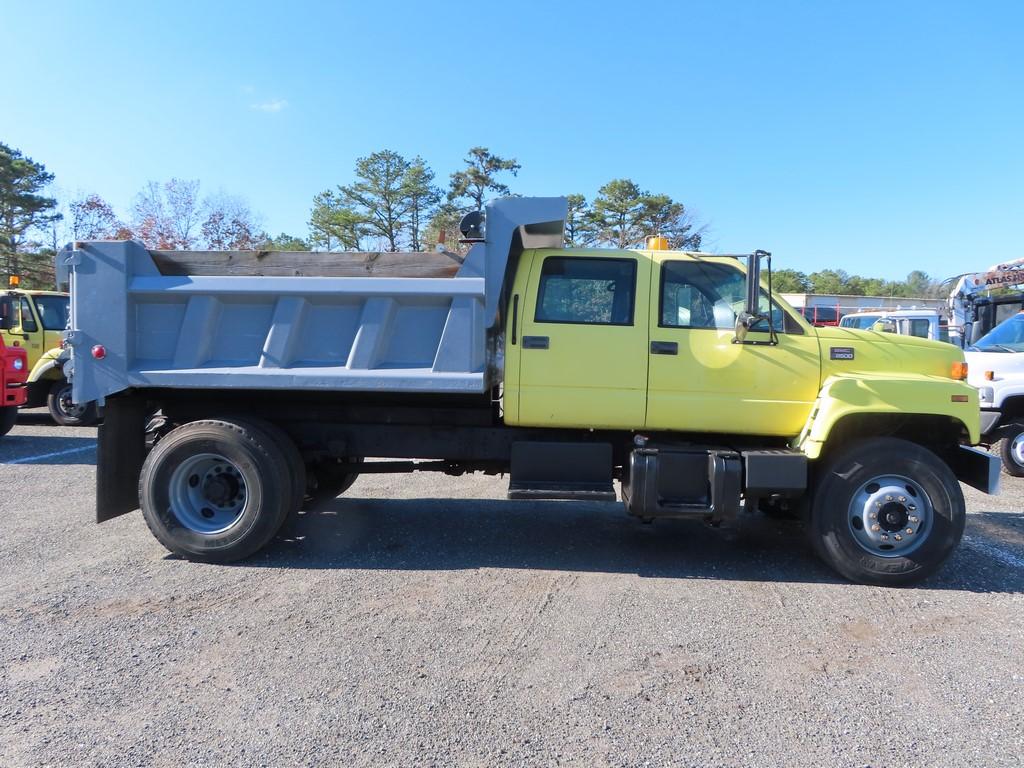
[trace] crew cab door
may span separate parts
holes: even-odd
[[[587,252],[583,255],[539,251],[525,253],[531,264],[521,264],[510,310],[514,321],[506,326],[506,423],[538,426],[613,428],[640,428],[644,424],[647,380],[647,326],[649,313],[650,261],[646,255],[632,252]]]
[[[766,320],[746,336],[747,344],[734,343],[736,312],[744,307],[745,275],[736,262],[684,259],[672,254],[655,254],[650,317],[649,386],[646,425],[647,429],[739,434],[794,436],[802,429],[818,394],[820,378],[820,356],[817,337],[811,328],[777,306],[772,312],[778,343],[772,346]],[[763,311],[767,313],[767,295],[763,295]]]

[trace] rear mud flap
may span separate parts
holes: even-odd
[[[147,411],[145,401],[134,397],[107,398],[104,413],[104,420],[98,430],[97,467],[97,495],[96,522],[100,523],[139,509],[138,484],[142,466],[145,456],[145,420]]]

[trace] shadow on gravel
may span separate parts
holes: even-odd
[[[18,415],[17,424],[27,426],[51,426],[57,429],[58,425],[53,420],[48,412],[29,412],[21,411]]]
[[[651,578],[822,583],[844,583],[816,558],[807,546],[800,523],[757,517],[745,520],[738,530],[711,529],[696,521],[663,520],[648,526],[625,515],[620,504],[430,499],[394,500],[339,498],[320,511],[298,516],[264,554],[238,564],[242,568],[452,570],[484,568],[512,568],[635,574]],[[1024,570],[997,559],[983,547],[964,544],[941,573],[923,583],[924,588],[987,592],[1024,592]],[[986,528],[1008,525],[1007,514],[973,514],[967,530],[973,539],[1003,546]]]
[[[95,452],[96,438],[91,436],[74,437],[60,436],[21,435],[12,432],[5,436],[0,443],[0,464],[9,464],[13,463],[31,465],[62,464],[73,464],[94,465],[96,461]]]

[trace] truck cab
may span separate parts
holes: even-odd
[[[1005,320],[966,349],[965,355],[969,368],[969,383],[978,388],[980,404],[983,439],[987,442],[999,442],[1004,470],[1011,475],[1024,478],[1024,310]]]
[[[70,297],[68,293],[53,291],[20,289],[16,280],[11,280],[14,287],[4,293],[13,308],[11,327],[0,332],[0,336],[7,346],[22,349],[26,352],[29,371],[27,389],[28,398],[25,407],[33,408],[46,406],[55,422],[63,426],[83,426],[95,423],[97,411],[94,405],[79,406],[72,401],[70,384],[64,375],[60,359],[63,333],[67,327]]]

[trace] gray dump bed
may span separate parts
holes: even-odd
[[[506,198],[486,207],[485,241],[474,244],[463,262],[451,254],[377,254],[149,251],[138,242],[89,242],[64,249],[57,257],[59,278],[71,284],[71,325],[66,337],[72,353],[69,367],[75,402],[104,401],[106,397],[132,387],[354,390],[453,393],[485,393],[499,374],[494,341],[500,332],[498,311],[506,278],[523,248],[561,247],[566,206],[564,198]],[[98,344],[106,353],[100,360],[92,354]]]

